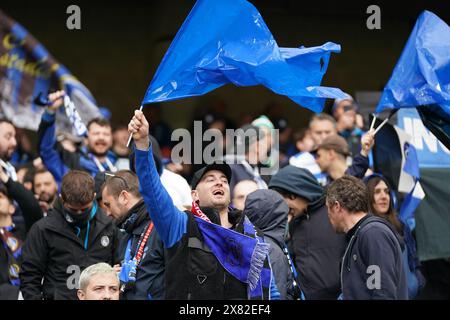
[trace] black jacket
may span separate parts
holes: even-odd
[[[404,300],[408,299],[408,290],[405,271],[403,266],[402,249],[404,244],[401,238],[389,223],[384,219],[370,215],[368,215],[362,219],[346,234],[349,242],[342,260],[341,275],[343,299],[347,300],[362,299],[366,300],[369,299],[400,299]]]
[[[103,262],[113,265],[120,262],[118,254],[119,231],[111,219],[104,214],[102,210],[98,208],[95,216],[91,221],[87,250],[85,250],[83,242],[76,234],[75,230],[66,220],[63,214],[62,202],[58,199],[46,218],[40,220],[32,227],[28,234],[27,240],[23,247],[23,256],[22,270],[20,277],[22,294],[25,299],[77,299],[76,289],[81,271],[92,264]]]
[[[153,228],[146,245],[144,249],[144,253],[136,272],[136,282],[132,287],[125,286],[126,290],[122,295],[121,299],[132,300],[164,299],[165,289],[164,285],[165,257],[163,244],[155,228]],[[136,256],[137,246],[143,232],[144,232],[151,221],[147,212],[145,204],[142,200],[131,209],[127,219],[120,225],[126,234],[121,240],[119,246],[119,251],[123,260],[128,243],[131,239],[131,257]]]
[[[10,179],[4,184],[11,198],[15,200],[19,206],[24,219],[24,224],[16,224],[11,231],[14,237],[20,241],[24,241],[31,226],[43,216],[42,211],[32,192],[28,190],[21,184]],[[2,242],[0,245],[0,300],[4,300],[8,299],[15,300],[18,298],[19,291],[19,287],[11,284],[9,278],[9,274],[8,270],[11,254],[7,251]],[[20,257],[16,262],[21,263],[21,259]]]
[[[289,227],[291,236],[290,243],[293,253],[293,258],[298,272],[299,282],[307,300],[314,299],[337,299],[340,292],[339,266],[345,247],[345,236],[335,233],[329,220],[322,188],[314,177],[308,170],[288,165],[280,170],[277,174],[273,176],[269,184],[269,188],[279,188],[305,199],[309,204],[305,213],[292,221]]]
[[[257,190],[248,195],[246,199],[244,213],[254,225],[263,232],[265,241],[270,244],[269,257],[278,290],[280,294],[280,299],[285,300],[290,300],[294,299],[294,290],[293,286],[294,278],[290,268],[287,256],[284,254],[283,249],[286,245],[285,238],[287,223],[287,216],[289,209],[287,205],[281,196],[273,190]]]

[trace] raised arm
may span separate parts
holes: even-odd
[[[348,167],[345,173],[354,177],[362,179],[369,167],[369,154],[374,144],[374,130],[372,130],[363,135],[361,139],[361,150],[360,154],[359,154],[354,157],[352,165]]]
[[[59,187],[64,175],[68,170],[63,161],[57,149],[55,121],[55,112],[62,105],[63,101],[64,91],[59,91],[49,95],[49,99],[52,103],[45,111],[42,116],[38,131],[38,135],[39,143],[38,141],[39,154],[44,164],[55,178],[55,179]]]
[[[140,191],[146,204],[148,211],[157,231],[166,247],[169,248],[176,244],[186,232],[187,226],[187,215],[183,212],[177,209],[161,182],[154,162],[152,150],[149,138],[149,125],[142,111],[135,111],[135,115],[128,125],[129,132],[133,134],[133,138],[136,146],[136,172],[138,176],[140,185]]]
[[[37,221],[43,217],[42,209],[40,208],[39,203],[36,199],[31,191],[27,189],[21,184],[10,179],[3,170],[4,169],[0,168],[0,179],[4,184],[8,191],[10,195],[18,204],[22,211],[25,220],[26,232],[28,232],[33,224]]]

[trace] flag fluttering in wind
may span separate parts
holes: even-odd
[[[237,86],[247,86],[262,85],[278,94],[287,96],[295,102],[316,112],[322,111],[325,98],[342,98],[346,95],[340,89],[320,86],[323,77],[327,69],[331,52],[340,53],[340,45],[328,42],[321,46],[308,48],[280,48],[256,8],[246,0],[198,0],[176,35],[157,70],[143,100],[141,105],[152,103],[202,95],[222,86],[231,83]]]
[[[384,89],[382,96],[376,109],[377,114],[386,109],[417,108],[424,124],[446,147],[450,149],[450,27],[436,15],[428,11],[424,11],[419,17],[388,82]]]
[[[93,118],[101,116],[95,100],[87,88],[80,82],[62,65],[24,28],[0,10],[0,115],[12,121],[15,126],[36,131],[38,127],[43,110],[36,102],[36,97],[40,94],[45,95],[52,90],[64,90],[74,104],[84,123],[86,123]],[[76,134],[79,130],[75,130],[71,121],[66,115],[62,108],[57,114],[57,126],[59,130]]]

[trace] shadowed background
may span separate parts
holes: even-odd
[[[39,1],[2,0],[0,7],[38,39],[50,52],[90,89],[100,106],[104,106],[112,110],[112,124],[126,124],[134,108],[138,107],[158,65],[176,33],[195,2],[191,0],[142,1],[133,0],[119,3],[107,1],[60,1],[56,4]],[[450,19],[449,1],[416,1],[406,4],[387,1],[348,3],[339,1],[253,0],[252,2],[260,12],[279,45],[287,47],[320,45],[330,40],[343,46],[340,54],[332,54],[328,70],[323,81],[323,85],[338,87],[352,95],[357,91],[381,90],[387,81],[419,13],[425,9],[435,13],[448,23]],[[228,85],[205,96],[185,99],[162,104],[162,117],[173,128],[189,126],[194,113],[213,106],[226,112],[237,123],[246,113],[257,115],[263,112],[265,107],[272,102],[279,106],[277,112],[289,120],[293,128],[306,125],[311,112],[300,107],[285,97],[279,96],[262,87],[240,88]],[[81,9],[81,30],[69,30],[65,27],[68,15],[65,8],[76,3]],[[381,9],[381,30],[370,30],[366,27],[367,7],[376,3]]]

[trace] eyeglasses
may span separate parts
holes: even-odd
[[[105,172],[105,181],[103,182],[106,182],[108,176],[110,178],[115,178],[120,179],[124,183],[126,190],[130,190],[130,188],[127,182],[123,177],[119,176],[116,175],[108,172]]]

